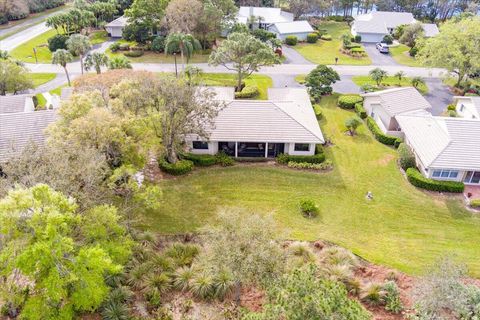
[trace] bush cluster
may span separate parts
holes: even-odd
[[[249,99],[257,97],[260,93],[258,87],[256,86],[246,86],[241,90],[243,91],[237,92],[235,94],[235,98],[238,99]]]
[[[323,113],[321,109],[320,105],[314,105],[313,107],[317,120],[321,120],[323,117]]]
[[[110,51],[114,53],[120,50],[120,44],[117,42],[112,43],[109,47]]]
[[[48,46],[50,51],[53,52],[54,52],[59,49],[67,49],[66,41],[69,39],[69,36],[61,34],[58,34],[48,39]]]
[[[366,119],[368,115],[367,114],[365,109],[364,108],[362,103],[356,103],[354,108],[358,116],[362,119]]]
[[[363,98],[361,96],[357,95],[343,95],[339,97],[337,102],[338,106],[344,109],[353,109],[355,106],[355,104],[363,102]]]
[[[394,39],[393,38],[391,35],[388,34],[384,36],[382,42],[390,45],[391,44],[392,44]]]
[[[370,117],[367,117],[367,126],[370,130],[376,139],[377,140],[382,143],[386,145],[389,145],[394,146],[400,143],[398,138],[393,136],[391,136],[384,134],[378,126],[374,119]]]
[[[319,210],[319,209],[315,203],[312,199],[304,199],[299,202],[300,210],[305,217],[312,218],[318,216]]]
[[[203,155],[199,154],[185,153],[187,154],[182,154],[181,157],[183,159],[192,161],[196,166],[204,166],[202,167],[214,165],[218,162],[216,156],[212,155],[205,154]]]
[[[222,151],[216,154],[218,155],[215,156],[216,160],[216,163],[224,167],[234,165],[235,161],[232,157],[228,156],[227,154]]]
[[[308,156],[302,156],[285,154],[281,154],[276,157],[276,159],[277,163],[281,164],[288,165],[289,162],[302,163],[319,164],[324,162],[325,160],[325,154],[322,152],[317,154]]]
[[[480,209],[480,199],[473,199],[475,200],[471,200],[470,203],[470,207],[477,209]]]
[[[138,57],[143,56],[144,52],[140,50],[131,50],[133,51],[128,51],[123,54],[127,57],[135,58]]]
[[[286,165],[290,168],[299,169],[320,170],[328,170],[332,168],[333,166],[332,162],[329,160],[324,161],[326,162],[320,163],[315,163],[299,162],[295,162],[291,161]]]
[[[307,35],[307,42],[310,43],[316,43],[318,40],[318,35],[315,33],[311,33]]]
[[[325,34],[321,36],[321,40],[327,41],[331,41],[332,40],[332,36],[328,34]]]
[[[163,36],[157,36],[152,40],[151,47],[152,51],[157,52],[159,53],[164,52],[165,44],[165,37]]]
[[[170,163],[164,159],[163,159],[159,161],[159,166],[161,170],[169,174],[174,175],[182,175],[192,171],[194,167],[194,163],[192,161],[188,160],[180,160],[175,163]]]
[[[290,35],[292,36],[288,36],[285,38],[285,42],[287,45],[294,46],[298,43],[298,38],[296,36]]]
[[[446,181],[435,180],[424,177],[417,169],[413,168],[409,168],[406,172],[408,181],[413,185],[420,188],[432,191],[444,192],[461,193],[464,191],[464,185],[462,182]]]
[[[401,143],[398,148],[399,156],[399,163],[402,168],[402,169],[406,170],[410,168],[415,168],[416,164],[415,157],[408,145],[404,144],[406,143]]]

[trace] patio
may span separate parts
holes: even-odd
[[[480,199],[480,185],[465,185],[465,189],[464,194],[467,198],[472,199]],[[470,198],[469,196],[470,194]]]

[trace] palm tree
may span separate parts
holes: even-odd
[[[73,55],[81,57],[80,58],[81,71],[82,75],[84,72],[83,56],[91,49],[91,45],[88,37],[80,34],[73,34],[66,42],[66,44],[68,49]]]
[[[64,69],[67,77],[68,85],[71,86],[70,78],[68,73],[67,66],[68,63],[73,61],[73,57],[71,53],[68,51],[64,49],[57,49],[53,54],[52,64],[56,64],[61,65]]]
[[[369,72],[369,75],[372,80],[376,82],[377,86],[380,86],[381,83],[387,76],[388,75],[386,71],[379,68],[375,68]]]
[[[399,86],[401,86],[401,82],[402,80],[405,76],[405,72],[401,71],[399,71],[393,76],[397,78],[398,78],[399,82],[398,83]]]
[[[111,70],[116,69],[132,69],[132,66],[129,60],[124,56],[118,56],[111,58],[108,64],[108,68]]]
[[[186,76],[188,85],[192,85],[195,81],[195,80],[203,74],[203,70],[201,68],[193,66],[188,66],[185,68],[184,75]]]
[[[165,44],[165,54],[172,54],[176,52],[180,51],[182,63],[182,67],[183,73],[185,70],[185,62],[184,60],[186,55],[188,64],[188,61],[195,51],[202,49],[199,41],[189,34],[179,33],[171,33],[167,38]]]
[[[421,85],[425,85],[425,81],[422,77],[418,76],[416,76],[411,79],[411,83],[414,88],[419,89],[417,88]]]
[[[88,54],[85,60],[85,68],[88,72],[91,68],[95,69],[97,74],[101,74],[101,67],[103,66],[108,67],[109,61],[108,57],[103,53],[95,52],[92,54]]]
[[[11,56],[10,55],[8,51],[4,50],[0,50],[0,60],[6,60],[10,59]]]

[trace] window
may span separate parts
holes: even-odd
[[[207,150],[209,149],[208,144],[208,142],[198,141],[193,141],[193,149],[202,150]]]
[[[460,109],[460,111],[464,111],[465,107],[463,104],[461,104]]]
[[[444,170],[434,170],[432,174],[432,177],[436,178],[451,179],[455,179],[459,176],[459,171],[455,170],[442,169]]]
[[[297,144],[297,142],[294,146],[294,151],[302,151],[306,152],[310,151],[310,145],[308,144]]]

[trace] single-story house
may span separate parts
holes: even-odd
[[[355,17],[351,27],[351,32],[354,36],[358,35],[362,37],[362,42],[372,43],[381,42],[384,36],[393,33],[396,27],[407,24],[412,24],[418,22],[411,13],[405,12],[388,12],[377,11],[366,14],[359,15]],[[432,37],[439,33],[438,27],[434,24],[422,24],[426,37]]]
[[[465,184],[480,185],[480,121],[471,119],[444,117],[439,117],[428,115],[402,114],[396,118],[404,133],[404,141],[412,150],[416,158],[417,166],[424,176],[432,179],[464,182]]]
[[[29,112],[34,111],[35,108],[33,100],[33,95],[29,94],[23,94],[21,95],[16,95],[0,96],[0,114],[10,113]]]
[[[401,87],[363,94],[361,95],[364,99],[364,107],[368,115],[372,117],[385,134],[402,137],[401,128],[396,118],[399,115],[407,113],[412,113],[430,115],[431,105],[414,87]]]
[[[267,30],[275,34],[280,39],[284,42],[287,36],[296,36],[299,41],[307,41],[307,35],[315,31],[314,30],[308,21],[303,20],[303,21],[282,22],[271,25]]]
[[[123,29],[127,26],[128,22],[128,18],[124,16],[122,16],[105,25],[105,29],[111,38],[122,38],[123,34]]]
[[[44,130],[57,119],[57,110],[41,110],[41,111],[37,111],[9,113],[0,114],[0,163],[7,161],[12,156],[19,153],[30,143],[43,144],[45,140]]]
[[[236,18],[237,22],[247,24],[251,30],[258,29],[258,28],[268,30],[269,27],[276,23],[293,22],[294,18],[293,14],[283,11],[279,8],[261,7],[245,7],[240,7]]]
[[[233,157],[274,157],[282,153],[294,155],[315,155],[315,146],[325,142],[311,104],[307,91],[302,88],[283,88],[281,89],[269,89],[269,100],[264,101],[256,100],[234,100],[232,90],[230,99],[225,99],[228,92],[221,95],[226,105],[219,113],[211,128],[205,128],[209,136],[208,140],[204,141],[195,135],[187,135],[186,142],[189,152],[197,154],[215,154],[222,151]],[[221,92],[224,88],[215,88],[216,93]]]
[[[454,102],[456,106],[456,112],[459,117],[470,119],[480,119],[480,97],[470,96],[454,96]]]

